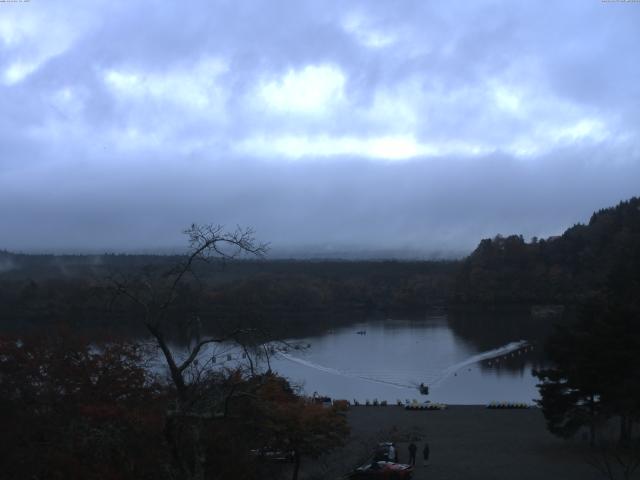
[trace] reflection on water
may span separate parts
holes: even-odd
[[[478,315],[467,314],[431,315],[416,319],[373,320],[335,329],[323,334],[295,340],[300,344],[310,344],[309,348],[278,351],[270,358],[271,368],[300,386],[309,394],[316,392],[336,398],[355,399],[362,403],[376,399],[391,402],[408,399],[427,400],[452,404],[481,404],[497,401],[530,402],[539,395],[535,386],[537,381],[531,374],[531,369],[540,365],[540,342],[545,334],[538,322],[510,314],[505,317],[498,314]],[[230,358],[234,361],[241,359],[241,352],[222,353],[218,345],[218,367]],[[419,395],[418,387],[422,382],[431,388],[428,396]],[[216,352],[208,351],[205,355],[210,359]],[[267,368],[263,359],[261,368]]]

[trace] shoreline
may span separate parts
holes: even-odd
[[[580,439],[564,440],[554,436],[547,431],[543,415],[538,407],[523,409],[490,409],[483,405],[450,405],[446,409],[429,411],[409,410],[393,405],[375,408],[363,406],[351,407],[346,414],[351,430],[351,436],[346,445],[317,462],[308,462],[308,476],[318,475],[320,465],[335,467],[325,471],[322,478],[342,478],[358,462],[366,463],[366,456],[377,442],[392,441],[396,443],[400,463],[409,461],[408,446],[412,440],[418,447],[418,457],[413,479],[484,480],[542,479],[585,480],[601,478],[596,470],[586,462],[589,451],[588,444]],[[423,467],[421,453],[426,440],[431,452],[428,466]]]

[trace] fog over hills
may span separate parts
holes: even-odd
[[[573,223],[586,221],[592,211],[638,194],[640,187],[639,83],[640,8],[630,3],[569,1],[555,4],[502,5],[489,1],[455,5],[410,1],[397,5],[365,2],[310,1],[252,2],[250,8],[238,8],[233,3],[196,1],[159,7],[153,2],[84,2],[71,0],[62,4],[31,2],[2,4],[0,24],[0,248],[21,251],[157,251],[184,246],[180,232],[192,222],[254,227],[258,239],[271,243],[273,255],[347,255],[444,256],[470,252],[480,239],[499,233],[541,237],[558,234]]]

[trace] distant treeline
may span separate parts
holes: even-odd
[[[403,310],[421,311],[434,306],[476,306],[552,304],[573,304],[612,281],[637,283],[640,270],[640,199],[633,198],[614,207],[594,213],[588,225],[574,225],[561,236],[527,241],[517,235],[482,240],[474,252],[462,261],[396,261],[244,260],[202,262],[195,267],[196,276],[182,288],[172,314],[181,319],[197,314],[205,324],[214,326],[239,322],[287,332],[291,327],[306,328],[354,318],[354,311],[365,315]],[[85,326],[130,325],[138,313],[112,301],[109,278],[139,276],[158,277],[185,258],[180,256],[106,254],[102,255],[26,255],[0,251],[0,323],[4,326],[35,326],[62,321]]]
[[[240,321],[285,331],[292,326],[309,327],[309,317],[325,325],[328,318],[337,323],[346,315],[353,320],[353,313],[382,312],[393,310],[419,310],[448,303],[459,262],[453,261],[361,261],[247,260],[215,261],[196,265],[196,278],[190,280],[179,293],[181,298],[173,314],[179,319],[197,312],[202,321],[216,326]],[[124,255],[112,254],[93,256],[17,255],[2,251],[0,255],[0,322],[5,325],[34,326],[61,320],[87,326],[111,326],[119,323],[128,325],[136,313],[117,304],[112,304],[109,278],[125,278],[138,275],[158,277],[182,260],[181,256]]]

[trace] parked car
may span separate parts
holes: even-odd
[[[295,461],[295,456],[293,451],[283,451],[272,449],[266,448],[257,449],[251,450],[251,454],[256,457],[262,460],[266,461],[287,463]]]
[[[357,468],[348,476],[349,479],[356,480],[407,480],[411,478],[413,474],[413,468],[411,465],[384,461],[376,461]]]

